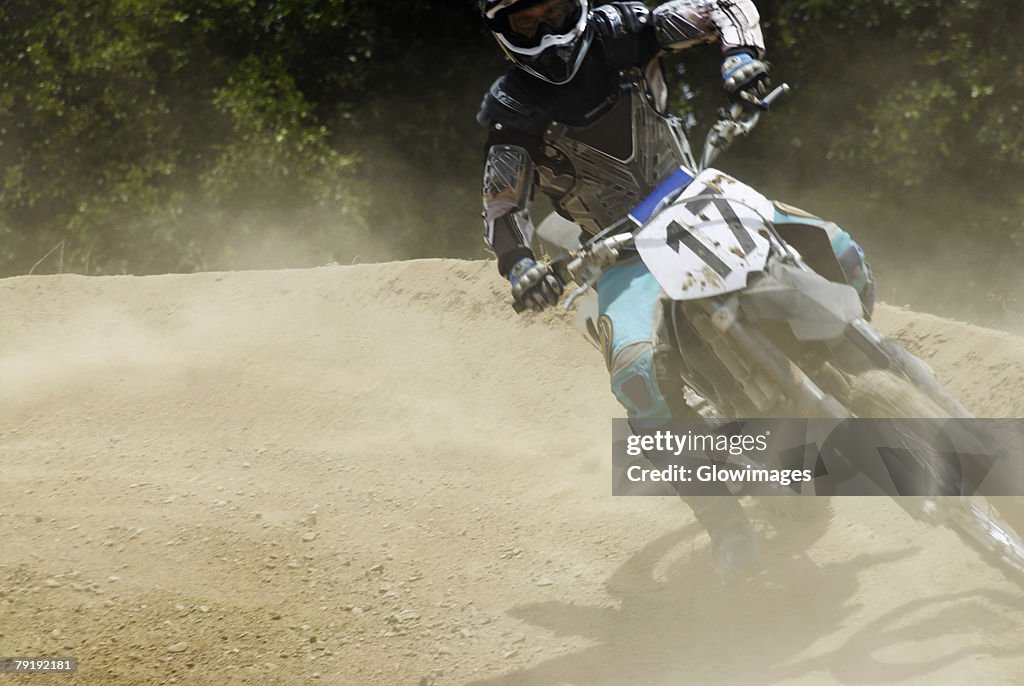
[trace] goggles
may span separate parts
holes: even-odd
[[[544,36],[569,34],[581,19],[582,7],[578,0],[541,0],[522,8],[522,3],[516,3],[519,7],[513,6],[505,10],[500,6],[488,13],[488,23],[493,31],[497,32],[512,46],[526,48],[538,46]]]

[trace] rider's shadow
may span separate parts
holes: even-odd
[[[818,565],[786,546],[776,548],[769,567],[743,584],[725,588],[716,580],[707,554],[672,554],[699,533],[695,524],[657,538],[626,562],[607,582],[609,592],[621,600],[618,607],[589,607],[553,601],[517,606],[509,614],[560,636],[582,636],[595,645],[495,678],[473,682],[479,686],[579,684],[589,686],[618,685],[760,685],[823,671],[842,683],[890,683],[916,675],[923,675],[970,656],[1000,651],[966,646],[934,659],[886,661],[885,651],[895,644],[990,628],[996,620],[1006,622],[1006,611],[1021,612],[1021,598],[1014,594],[983,590],[913,600],[872,622],[834,650],[805,657],[816,642],[840,630],[861,607],[853,600],[860,585],[858,575],[874,566],[894,563],[917,552],[913,549],[860,555],[848,561]],[[1012,647],[1000,653],[1024,653],[1024,648]]]

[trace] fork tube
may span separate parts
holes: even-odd
[[[853,417],[851,413],[832,396],[823,391],[794,363],[785,356],[760,330],[749,326],[737,316],[732,315],[724,309],[709,302],[708,311],[716,328],[730,337],[744,355],[753,362],[770,378],[782,388],[786,396],[796,403],[800,410],[811,416],[821,416],[840,419]]]

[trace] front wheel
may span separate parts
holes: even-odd
[[[935,495],[894,498],[899,505],[916,518],[949,527],[988,564],[997,568],[1011,581],[1024,586],[1024,497],[958,496],[961,479],[958,466],[944,459],[938,447],[913,431],[914,422],[895,422],[891,425],[903,433],[898,438],[914,457],[916,478],[927,480],[925,484],[918,483],[915,492],[929,492]],[[860,417],[887,419],[940,419],[950,417],[943,407],[907,379],[889,371],[874,370],[857,376],[851,385],[850,408]]]
[[[1008,579],[1024,586],[1024,539],[1020,532],[1024,530],[1019,511],[1021,498],[1004,496],[994,497],[966,496],[968,497],[941,499],[935,503],[937,517],[955,531],[964,542],[976,550],[987,563],[1000,569]]]

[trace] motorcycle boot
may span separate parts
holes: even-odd
[[[691,507],[697,520],[708,532],[711,539],[713,555],[718,573],[724,582],[728,584],[736,583],[753,575],[760,567],[758,546],[754,530],[737,498],[730,495],[716,496],[684,496],[683,500]]]

